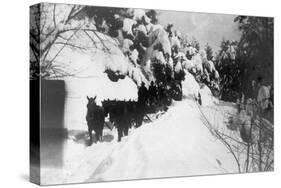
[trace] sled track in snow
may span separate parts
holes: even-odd
[[[102,179],[97,178],[95,178],[99,175],[105,172],[106,170],[107,169],[112,165],[113,161],[112,155],[114,151],[114,148],[107,156],[104,160],[102,160],[92,174],[86,181],[86,182],[97,181],[102,181]]]
[[[123,169],[125,170],[120,170],[120,174],[122,174],[122,172],[126,172],[125,168],[126,169],[129,169],[130,163],[130,162],[139,161],[147,161],[147,158],[141,144],[140,143],[139,136],[137,136],[134,140],[133,145],[134,146],[129,148],[133,148],[135,149],[130,149],[128,153],[123,153],[127,146],[124,142],[120,145],[116,147],[110,152],[108,154],[106,158],[100,162],[96,169],[86,181],[90,182],[93,181],[105,181],[108,179],[104,179],[103,175],[107,173],[106,172],[112,170],[110,169],[117,166],[121,167],[118,169]],[[138,166],[138,176],[140,177],[144,176],[144,173],[146,169],[145,163],[144,163],[140,166]],[[116,161],[117,158],[120,158],[118,157],[113,157],[116,156],[120,156],[118,155],[123,155],[122,161]],[[125,174],[126,177],[129,174]],[[130,144],[132,143],[127,143]]]

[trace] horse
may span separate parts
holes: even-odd
[[[126,103],[126,107],[128,111],[128,116],[130,120],[131,124],[134,123],[135,123],[135,127],[137,128],[141,126],[144,118],[145,114],[147,111],[146,105],[139,101],[129,101],[127,102]]]
[[[116,112],[118,112],[114,115],[116,115],[115,120],[118,132],[118,141],[120,142],[122,137],[124,136],[128,136],[128,131],[130,126],[131,128],[131,119],[129,115],[128,105],[127,105],[126,101],[119,101],[117,104],[115,113]]]
[[[105,112],[105,116],[109,115],[109,121],[115,125],[117,129],[118,133],[118,141],[121,141],[122,137],[128,135],[128,131],[131,127],[134,121],[136,124],[136,126],[140,126],[140,121],[137,105],[137,103],[133,101],[120,101],[112,100],[114,101],[108,100],[106,100],[102,102],[102,106],[103,106]]]
[[[103,131],[105,120],[104,112],[104,108],[100,106],[97,105],[95,99],[96,101],[96,95],[94,98],[90,97],[90,99],[87,95],[88,104],[87,105],[87,113],[86,118],[87,122],[90,141],[89,145],[93,144],[92,143],[92,130],[94,130],[96,135],[96,141],[102,141]]]

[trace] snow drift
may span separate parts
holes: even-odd
[[[104,129],[104,142],[95,144],[90,147],[83,145],[87,136],[86,131],[78,130],[69,133],[68,138],[65,142],[63,153],[63,168],[57,168],[47,167],[43,165],[41,173],[42,183],[69,183],[99,181],[122,180],[145,178],[151,178],[202,175],[207,174],[233,173],[237,172],[237,167],[233,157],[224,145],[212,135],[202,119],[202,115],[197,103],[192,96],[201,93],[203,103],[202,107],[207,114],[222,113],[220,117],[216,122],[216,126],[225,126],[225,121],[223,111],[218,112],[210,91],[206,86],[201,88],[190,73],[186,72],[186,78],[183,84],[184,100],[179,102],[174,102],[167,112],[151,123],[146,123],[141,127],[137,129],[130,129],[129,136],[123,138],[121,143],[117,142],[117,130]],[[130,97],[134,94],[135,90],[129,91],[121,87],[121,82],[127,82],[124,86],[128,87],[128,80],[125,79],[118,84],[118,92],[122,92]],[[68,112],[71,118],[77,116],[77,107],[87,108],[78,101],[77,106],[73,106],[67,110],[76,109],[72,113]],[[110,85],[108,93],[104,90],[103,86],[99,86],[103,97],[106,98],[105,94],[110,94],[115,96],[116,92],[112,94],[114,85]],[[67,124],[87,127],[83,122],[76,122],[66,121]],[[92,89],[92,95],[99,93],[99,89]],[[83,92],[83,89],[76,88],[75,91]],[[220,109],[224,108],[223,104],[220,104]],[[84,93],[90,92],[87,88]],[[80,87],[79,82],[76,87]]]
[[[137,129],[131,130],[128,137],[125,137],[121,143],[117,143],[117,130],[110,131],[106,129],[104,137],[114,139],[109,142],[105,141],[102,143],[94,144],[89,148],[77,143],[75,139],[71,138],[66,141],[66,146],[64,150],[65,161],[62,169],[43,168],[42,173],[42,182],[61,183],[89,182],[94,181],[125,180],[131,179],[169,177],[211,174],[230,173],[237,172],[237,167],[234,159],[222,143],[214,138],[201,119],[201,114],[196,104],[193,100],[187,99],[183,101],[175,103],[162,117],[152,123],[148,123]],[[211,108],[207,109],[210,114],[214,113]],[[221,119],[219,125],[223,124],[224,119]]]

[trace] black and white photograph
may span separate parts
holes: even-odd
[[[274,172],[274,22],[274,17],[207,13],[171,10],[118,7],[109,7],[72,4],[40,3],[30,6],[29,50],[30,54],[29,70],[30,90],[30,181],[42,185],[49,185],[116,181],[226,174],[240,174],[258,172]]]

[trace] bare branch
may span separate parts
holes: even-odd
[[[109,54],[110,52],[109,48],[108,48],[100,37],[101,36],[97,36],[99,35],[94,31],[93,32],[97,37],[103,45],[105,49],[106,49]]]
[[[74,44],[62,42],[56,42],[53,44],[61,44],[69,46],[76,48],[83,49],[81,50],[86,50],[86,48],[79,46],[78,46]]]
[[[96,43],[93,39],[87,32],[87,31],[84,30],[85,33],[90,39],[93,43],[96,48],[97,48],[97,47]]]
[[[54,27],[56,27],[56,17],[55,19],[56,13],[56,4],[54,4],[53,13],[53,17]]]
[[[78,30],[74,31],[76,32],[72,32],[74,33],[71,35],[63,46],[52,59],[50,62],[50,65],[60,53],[64,48],[67,44],[70,39],[71,41],[71,38],[75,35]]]
[[[221,136],[217,130],[211,128],[212,126],[212,125],[204,114],[201,110],[199,106],[198,107],[198,103],[197,106],[199,110],[201,113],[201,114],[205,121],[208,125],[208,126],[204,124],[210,131],[210,132],[218,138],[219,138],[219,139],[226,147],[230,152],[234,158],[237,164],[239,174],[241,171],[241,167],[240,162],[233,150],[230,144]]]
[[[70,20],[74,18],[80,13],[81,13],[82,9],[83,11],[83,6],[80,6],[74,5],[71,10],[66,20],[65,19],[65,24],[67,24]]]

